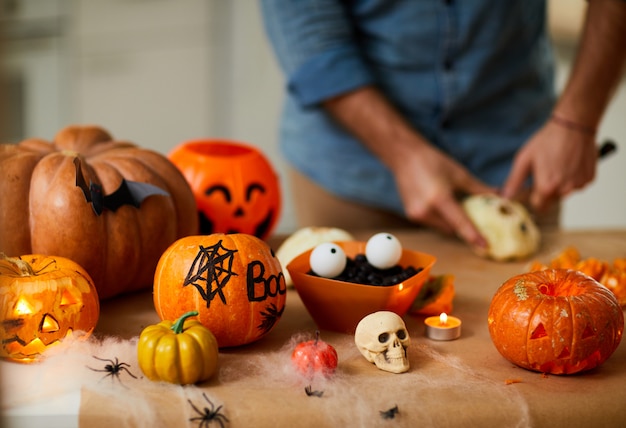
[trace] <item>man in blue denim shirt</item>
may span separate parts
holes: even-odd
[[[300,174],[333,195],[360,206],[389,211],[415,222],[456,234],[473,246],[485,246],[485,242],[459,206],[458,195],[498,191],[506,197],[519,197],[532,178],[532,188],[526,189],[528,203],[539,212],[594,179],[596,158],[595,132],[626,61],[626,2],[619,0],[590,0],[578,60],[564,93],[557,100],[553,88],[553,64],[550,42],[546,32],[546,0],[262,0],[262,9],[268,34],[287,80],[287,95],[280,128],[281,150],[290,163]],[[299,188],[295,187],[295,197],[302,205],[310,194],[298,198]],[[300,207],[310,212],[329,208],[310,206]],[[335,223],[326,226],[350,227]]]

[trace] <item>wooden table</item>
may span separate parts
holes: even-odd
[[[260,341],[249,346],[221,351],[219,375],[207,383],[184,387],[155,383],[143,378],[134,379],[124,373],[120,382],[113,382],[86,368],[98,364],[88,352],[98,352],[101,357],[117,357],[130,364],[130,371],[140,377],[135,354],[136,338],[144,326],[160,321],[153,309],[150,291],[104,302],[96,334],[102,341],[82,351],[79,344],[59,353],[56,371],[72,373],[69,383],[80,390],[80,426],[200,426],[189,400],[200,408],[209,407],[202,393],[216,405],[223,405],[221,412],[230,420],[230,426],[285,427],[367,426],[474,427],[480,426],[513,427],[520,426],[579,427],[626,426],[626,344],[622,343],[610,359],[599,368],[574,376],[547,376],[516,367],[500,356],[490,340],[486,319],[491,296],[503,281],[526,270],[527,262],[497,263],[474,256],[462,243],[427,231],[392,231],[406,247],[434,254],[438,259],[432,274],[454,274],[456,290],[454,314],[463,320],[462,338],[448,342],[437,342],[424,337],[423,318],[406,315],[405,320],[412,340],[409,350],[411,369],[408,373],[394,374],[380,371],[359,354],[350,335],[322,331],[322,338],[337,348],[340,360],[337,374],[332,378],[307,380],[296,375],[290,364],[290,354],[295,342],[312,337],[316,327],[294,290],[289,290],[285,313],[275,329]],[[626,231],[545,232],[542,250],[535,257],[546,262],[568,245],[575,245],[583,255],[607,260],[626,256]],[[380,412],[396,407],[399,411],[393,419],[384,419]],[[322,397],[308,396],[303,389],[308,385],[323,393]],[[43,370],[48,361],[38,368],[19,366],[20,371]],[[372,234],[356,233],[358,239],[366,240]],[[8,362],[1,365],[6,379]],[[58,378],[46,381],[60,383]]]

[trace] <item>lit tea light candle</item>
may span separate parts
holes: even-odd
[[[433,316],[425,319],[426,330],[425,331],[427,337],[431,339],[444,341],[457,339],[461,333],[461,321],[458,317],[449,316],[445,313],[442,313],[438,316]]]

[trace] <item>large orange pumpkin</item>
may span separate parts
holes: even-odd
[[[493,297],[488,314],[488,327],[494,345],[505,358],[517,365],[535,371],[556,374],[570,374],[591,369],[601,364],[608,359],[620,343],[624,327],[624,318],[622,310],[615,296],[604,286],[592,278],[577,271],[561,269],[548,269],[515,276],[503,283]]]
[[[214,233],[246,233],[265,239],[270,235],[278,220],[281,208],[281,195],[278,177],[270,162],[262,152],[253,146],[229,140],[194,140],[183,143],[170,152],[168,157],[181,171],[189,183],[195,195],[200,222],[200,232],[206,235]]]
[[[284,310],[286,298],[286,286],[280,263],[269,246],[260,239],[248,234],[217,234],[183,237],[169,247],[162,256],[156,270],[154,282],[154,305],[161,320],[176,319],[186,312],[195,311],[199,313],[197,319],[215,335],[220,348],[237,346],[253,342],[265,336],[279,320]]]
[[[127,142],[116,141],[104,130],[98,127],[83,127],[73,126],[61,130],[52,142],[35,139],[26,140],[16,145],[0,145],[0,250],[11,256],[33,253],[62,256],[71,259],[87,270],[96,285],[100,298],[107,298],[121,293],[151,286],[155,267],[162,252],[179,237],[197,233],[197,218],[194,199],[190,187],[180,172],[165,156]],[[137,190],[144,195],[137,198],[128,198],[129,190]]]
[[[85,270],[71,260],[60,257],[49,257],[41,255],[24,255],[20,257],[10,258],[0,254],[0,357],[21,362],[29,362],[38,359],[45,350],[75,333],[85,337],[91,333],[97,324],[99,313],[99,300],[94,284]]]

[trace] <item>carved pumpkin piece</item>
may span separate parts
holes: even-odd
[[[615,258],[612,263],[592,257],[583,258],[577,248],[571,246],[565,248],[554,258],[546,264],[537,260],[532,262],[528,271],[536,271],[551,268],[571,269],[579,271],[593,278],[605,286],[615,294],[621,306],[626,306],[626,258]]]
[[[84,335],[89,335],[95,327],[99,314],[99,302],[95,287],[90,277],[81,267],[68,259],[35,255],[31,255],[18,258],[0,258],[0,331],[2,339],[0,351],[1,357],[24,362],[33,361],[50,346],[79,331]]]
[[[231,141],[209,141],[198,140],[181,144],[167,156],[181,171],[189,183],[195,195],[198,210],[201,233],[207,235],[215,233],[243,233],[265,238],[269,236],[278,219],[281,207],[281,195],[277,176],[267,158],[256,148]]]

